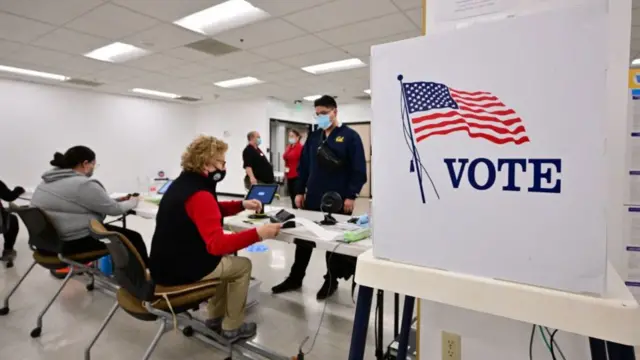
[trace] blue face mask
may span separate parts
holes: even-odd
[[[288,138],[288,140],[289,144],[293,144],[297,143],[297,142],[296,138]]]
[[[256,145],[259,146],[263,143],[262,142],[261,138],[258,138],[256,141]]]
[[[330,118],[328,114],[324,114],[322,115],[318,115],[316,118],[316,122],[318,126],[319,127],[324,130],[325,130],[330,127],[331,123],[331,122]]]

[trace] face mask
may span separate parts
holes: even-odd
[[[209,172],[208,177],[211,180],[216,183],[220,182],[225,178],[226,174],[226,170],[220,170],[216,169],[215,171]]]
[[[256,145],[259,146],[263,143],[262,142],[261,138],[258,138],[256,141]]]
[[[319,127],[324,130],[328,129],[330,127],[331,123],[331,122],[330,118],[328,114],[324,114],[322,115],[318,115],[316,118],[316,122]]]
[[[289,144],[293,144],[297,143],[297,139],[295,138],[289,138],[288,140]]]

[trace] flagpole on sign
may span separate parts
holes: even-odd
[[[415,173],[417,174],[417,177],[423,204],[427,202],[426,201],[422,179],[422,166],[419,161],[418,156],[417,149],[415,144],[411,122],[410,115],[407,103],[406,95],[403,84],[403,75],[399,74],[397,78],[400,83],[400,85],[402,96],[402,102],[401,106],[404,108],[404,112],[405,116],[407,123],[407,131],[405,136],[408,135],[409,137],[412,154],[413,157],[411,166],[415,169]],[[403,123],[405,119],[402,119]]]

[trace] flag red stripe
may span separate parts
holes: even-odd
[[[488,92],[479,91],[475,92],[470,92],[458,90],[451,88],[448,89],[453,93],[467,95],[472,95],[470,96],[479,95],[489,95],[492,93]]]
[[[428,115],[412,118],[412,124],[418,124],[425,121],[434,120],[446,117],[454,117],[459,116],[465,118],[469,118],[482,121],[496,122],[508,126],[521,122],[520,117],[506,120],[501,120],[494,116],[487,116],[472,114],[461,114],[457,111],[453,110],[445,113],[436,113]]]
[[[455,99],[455,100],[458,104],[462,104],[464,105],[478,107],[483,108],[498,107],[502,107],[507,108],[506,105],[501,102],[497,102],[485,103],[483,104],[470,102],[465,100]]]
[[[482,133],[471,133],[469,127],[463,126],[430,133],[424,135],[416,136],[416,141],[419,142],[432,136],[449,134],[453,132],[462,131],[466,131],[468,135],[472,138],[482,138],[487,140],[493,143],[501,145],[511,142],[517,145],[519,145],[530,141],[528,137],[526,136],[517,139],[512,137],[504,138],[500,138],[492,136],[488,134]]]
[[[523,125],[519,126],[513,130],[504,127],[500,127],[488,124],[479,124],[467,122],[463,118],[459,118],[453,120],[430,124],[417,127],[415,129],[416,134],[422,131],[438,128],[444,127],[449,125],[460,124],[464,124],[472,128],[485,129],[493,131],[499,134],[509,134],[516,135],[522,133],[526,131]]]
[[[456,100],[461,99],[459,100],[474,101],[479,101],[477,102],[484,101],[500,101],[498,100],[500,99],[495,96],[489,96],[487,95],[479,97],[473,97],[463,96],[453,95],[452,93],[452,97]]]
[[[476,109],[466,106],[460,106],[460,109],[463,110],[476,113],[484,113],[488,114],[505,116],[507,115],[511,115],[515,114],[515,111],[511,109],[506,110],[490,111],[485,110],[481,109]]]

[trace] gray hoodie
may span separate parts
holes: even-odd
[[[102,222],[107,215],[112,216],[122,215],[136,207],[139,199],[135,198],[121,202],[111,199],[102,184],[98,181],[69,169],[55,168],[46,172],[42,176],[43,182],[36,188],[31,201],[31,205],[42,209],[52,221],[63,241],[71,241],[90,236],[89,225],[91,219],[96,219]]]

